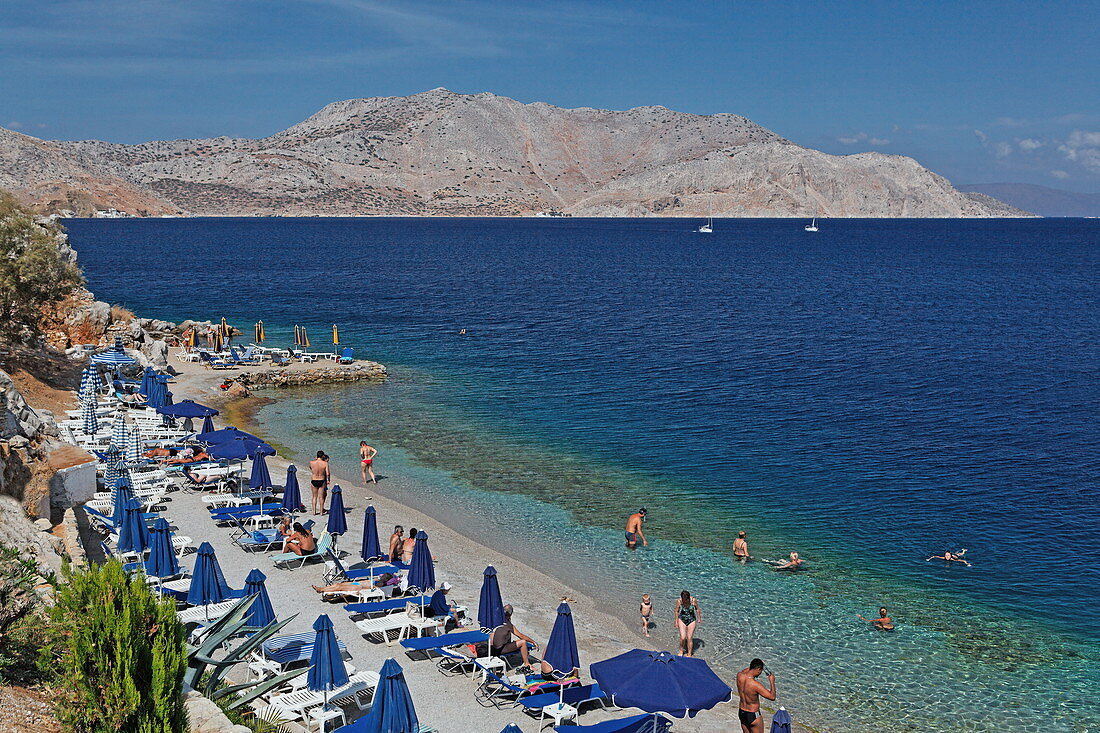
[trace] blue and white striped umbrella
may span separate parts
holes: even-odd
[[[135,359],[126,354],[120,337],[116,337],[115,343],[112,347],[105,351],[95,354],[90,357],[91,362],[116,367],[136,363]]]
[[[114,446],[123,456],[126,453],[129,439],[129,431],[124,418],[120,413],[116,417],[112,426],[111,441],[111,446]]]
[[[116,447],[112,445],[108,449],[103,458],[104,468],[104,482],[107,487],[111,489],[116,487],[122,474],[121,471],[122,457]]]
[[[94,393],[81,402],[81,419],[83,432],[87,435],[95,435],[99,429],[99,423],[97,414],[98,406]]]
[[[98,370],[95,366],[89,365],[83,370],[79,390],[79,397],[83,399],[98,392],[102,388],[103,383]]]
[[[127,462],[134,463],[140,462],[143,458],[142,453],[143,446],[140,434],[140,428],[135,424],[129,431],[129,438],[124,453],[124,457]]]

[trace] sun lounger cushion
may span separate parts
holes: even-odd
[[[483,631],[467,631],[450,633],[439,636],[408,639],[400,642],[403,647],[411,651],[426,651],[465,644],[487,643],[488,635]]]
[[[520,699],[519,703],[526,708],[533,710],[538,710],[545,706],[555,704],[560,701],[575,707],[586,702],[601,700],[606,696],[597,683],[592,683],[534,695]]]
[[[647,713],[584,726],[556,726],[554,730],[558,733],[665,733],[671,729],[673,722],[663,715]]]
[[[411,602],[422,605],[426,605],[430,599],[428,596],[423,595],[419,596],[393,598],[384,601],[346,604],[344,608],[347,612],[352,614],[359,613],[380,613],[388,611],[393,611],[405,608],[408,602]]]

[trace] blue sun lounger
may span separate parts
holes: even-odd
[[[266,550],[276,547],[281,547],[286,539],[279,535],[277,528],[270,528],[259,530],[249,530],[239,518],[234,518],[237,528],[231,537],[235,544],[243,550],[250,551],[262,549]],[[304,528],[311,531],[315,523],[314,519],[303,523]]]
[[[429,652],[444,648],[467,644],[473,644],[487,642],[489,637],[488,633],[478,630],[469,630],[450,633],[436,636],[408,639],[399,642],[407,651],[420,652]]]
[[[663,715],[646,713],[629,717],[605,721],[591,725],[579,726],[556,726],[554,730],[558,733],[665,733],[671,729],[672,721]]]
[[[538,694],[520,698],[518,702],[529,712],[538,713],[546,706],[555,705],[560,701],[579,709],[581,705],[591,702],[600,701],[601,703],[606,700],[606,696],[597,683],[583,685],[571,687],[558,691]]]
[[[83,509],[90,517],[99,523],[112,534],[117,534],[119,528],[116,526],[112,517],[105,515],[86,505],[83,505]],[[146,524],[151,524],[161,515],[155,512],[147,512],[142,514]]]
[[[430,597],[423,595],[418,596],[392,598],[383,601],[347,604],[343,608],[350,614],[367,614],[384,613],[404,609],[407,603],[411,602],[420,605],[425,605],[430,601]]]

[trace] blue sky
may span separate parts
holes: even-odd
[[[652,103],[694,113],[740,113],[799,143],[840,154],[869,150],[910,155],[957,183],[1024,181],[1083,191],[1100,191],[1100,2],[783,2],[585,2],[353,0],[42,0],[6,5],[0,28],[0,125],[43,138],[134,142],[162,138],[267,135],[301,120],[331,101],[356,97],[409,94],[440,86],[461,92],[490,91],[524,101],[621,109]]]

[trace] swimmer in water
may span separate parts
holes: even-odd
[[[801,570],[804,560],[800,557],[798,552],[791,552],[789,558],[786,562],[774,561],[765,561],[774,566],[776,570],[790,571]]]
[[[891,631],[895,630],[895,626],[889,615],[886,607],[880,607],[879,611],[880,617],[873,619],[868,619],[858,614],[856,615],[862,620],[871,623],[878,631]]]
[[[944,560],[946,562],[956,562],[964,564],[968,567],[972,567],[972,564],[967,561],[964,556],[967,551],[965,548],[957,552],[945,551],[943,555],[939,556],[933,556],[926,559],[926,561],[930,561],[934,559]]]

